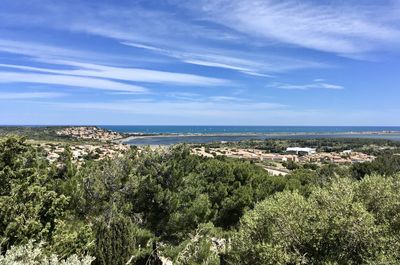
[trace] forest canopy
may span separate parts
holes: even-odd
[[[131,148],[124,156],[98,161],[87,159],[80,167],[72,161],[71,152],[67,146],[58,163],[49,163],[40,147],[29,144],[21,137],[8,137],[0,141],[0,237],[1,248],[0,264],[29,264],[23,260],[34,260],[38,264],[52,260],[65,264],[161,264],[169,261],[175,264],[400,264],[400,196],[398,192],[400,183],[400,158],[391,154],[382,154],[375,161],[347,166],[324,165],[317,168],[297,168],[285,176],[272,176],[261,167],[249,161],[223,157],[209,158],[192,155],[188,146],[180,145],[158,150]]]

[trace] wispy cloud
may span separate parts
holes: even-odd
[[[113,5],[99,1],[89,4],[82,2],[69,1],[54,3],[48,0],[32,0],[29,4],[29,13],[19,7],[11,0],[4,0],[4,6],[17,6],[11,15],[8,10],[0,11],[0,19],[5,24],[18,25],[30,25],[90,34],[114,39],[154,51],[165,52],[156,47],[161,43],[170,48],[177,48],[184,42],[186,46],[218,47],[218,44],[260,45],[283,43],[321,51],[331,52],[355,58],[362,57],[361,53],[389,48],[395,49],[400,42],[400,31],[398,13],[398,1],[386,1],[374,4],[355,1],[350,3],[340,2],[297,1],[291,0],[283,2],[276,0],[213,0],[166,1],[170,6],[182,12],[182,7],[189,7],[191,19],[184,19],[176,13],[155,8],[149,9],[136,2]],[[224,27],[208,27],[210,21]],[[200,61],[210,61],[199,58],[196,59]]]
[[[272,77],[273,74],[301,69],[320,68],[330,67],[330,65],[326,63],[283,56],[273,55],[263,53],[263,52],[256,54],[240,51],[241,52],[225,49],[207,48],[207,49],[195,46],[186,49],[178,48],[163,48],[132,42],[122,42],[122,44],[146,50],[174,58],[186,63],[210,67],[234,70],[248,75],[262,77]]]
[[[49,0],[33,0],[30,4],[36,15],[26,14],[25,10],[13,14],[12,18],[6,15],[4,17],[16,24],[25,24],[54,29],[83,33],[115,39],[124,44],[144,49],[180,60],[181,62],[208,67],[228,69],[247,75],[259,77],[269,77],[275,73],[283,72],[301,69],[326,67],[326,64],[303,59],[280,56],[258,51],[243,53],[241,48],[226,49],[221,46],[236,43],[243,47],[248,47],[257,42],[244,34],[224,27],[205,26],[201,14],[193,14],[196,19],[183,20],[179,15],[154,9],[142,8],[139,4],[109,5],[99,2],[89,5],[82,3],[75,5],[68,2],[62,2],[55,5]],[[37,18],[40,13],[46,15]],[[49,53],[56,52],[50,49]],[[23,47],[24,51],[30,50]],[[66,19],[70,23],[65,23]]]
[[[233,92],[233,96],[225,95],[205,96],[200,94],[192,93],[187,93],[176,92],[172,93],[168,93],[167,96],[176,100],[178,100],[182,103],[183,102],[189,102],[194,103],[192,102],[205,103],[209,102],[216,103],[221,103],[223,104],[231,102],[232,103],[242,103],[246,102],[249,103],[251,102],[255,104],[261,103],[258,101],[254,101],[256,100],[243,96],[239,97],[234,95],[236,94],[234,93]],[[276,107],[281,107],[284,105],[279,104],[275,104]]]
[[[28,99],[47,99],[61,97],[68,95],[64,93],[48,92],[24,92],[20,93],[8,92],[0,92],[0,100],[9,100]]]
[[[277,110],[283,110],[287,108],[285,105],[272,102],[241,102],[236,104],[232,104],[229,102],[192,102],[170,101],[148,102],[126,101],[116,101],[112,102],[96,102],[74,103],[56,104],[59,106],[67,108],[100,110],[105,111],[113,111],[117,113],[142,114],[149,115],[156,115],[162,117],[192,117],[195,119],[199,117],[244,117],[256,113],[259,115],[266,112]]]
[[[378,3],[374,5],[362,5],[362,3],[349,5],[339,3],[335,4],[320,4],[314,1],[286,1],[268,0],[264,1],[254,0],[224,0],[208,1],[201,1],[191,2],[196,10],[201,10],[207,14],[207,19],[221,24],[225,26],[256,38],[263,38],[267,40],[276,40],[283,43],[296,45],[307,48],[350,56],[379,49],[385,49],[388,44],[394,47],[400,43],[400,30],[393,21],[385,21],[386,14],[391,12],[391,6]]]
[[[232,57],[221,55],[227,52],[222,50],[217,52],[220,55],[213,54],[210,50],[206,51],[196,51],[198,52],[184,50],[174,49],[166,49],[138,43],[130,42],[121,42],[125,45],[148,50],[153,52],[174,58],[186,63],[210,67],[230,69],[231,70],[235,70],[244,73],[253,73],[261,75],[258,71],[261,71],[262,65],[255,61],[244,59],[240,59],[236,57]],[[193,46],[191,49],[193,50]]]
[[[164,41],[170,44],[179,44],[181,40],[185,38],[190,42],[194,43],[198,40],[227,40],[232,41],[236,39],[240,39],[240,34],[210,27],[206,27],[191,20],[186,20],[174,12],[170,12],[157,8],[147,8],[141,5],[140,1],[128,1],[116,4],[111,2],[99,1],[89,3],[80,1],[59,1],[56,6],[52,0],[32,0],[25,4],[23,8],[11,0],[3,0],[2,5],[9,7],[14,7],[11,15],[8,10],[0,11],[0,17],[6,24],[17,25],[33,25],[37,27],[45,27],[60,30],[67,30],[71,32],[79,32],[121,40],[150,42],[155,43]],[[38,14],[44,14],[39,17]]]
[[[211,96],[213,97],[209,97],[208,99],[214,102],[244,102],[249,101],[248,99],[241,97],[223,96]]]
[[[30,73],[14,72],[0,72],[0,83],[31,83],[44,84],[59,85],[73,87],[96,89],[104,90],[119,91],[125,91],[139,93],[143,93],[147,92],[147,89],[143,87],[107,80],[94,78],[73,76],[60,75],[46,74]]]
[[[168,98],[172,98],[177,100],[190,101],[200,101],[201,99],[201,95],[197,93],[178,92],[177,92],[169,92],[171,93],[166,93],[166,95]]]
[[[128,68],[116,67],[72,61],[58,60],[41,60],[44,62],[77,68],[78,69],[67,70],[43,68],[19,65],[0,64],[0,67],[4,67],[30,71],[51,73],[58,74],[80,76],[114,79],[127,81],[170,84],[180,85],[209,86],[224,85],[229,84],[229,81],[224,79],[214,78],[191,74],[170,72],[135,68]]]
[[[82,51],[48,45],[40,43],[32,42],[20,41],[4,39],[0,39],[0,52],[4,52],[17,54],[29,56],[39,58],[46,58],[50,59],[59,58],[57,59],[66,58],[78,58],[82,59],[87,58],[95,58],[100,55],[89,51]]]
[[[284,83],[274,82],[267,85],[267,87],[277,88],[281,89],[292,90],[299,90],[320,89],[339,90],[343,90],[344,88],[343,86],[324,82],[322,79],[316,79],[315,78],[314,83],[304,84],[294,84]]]

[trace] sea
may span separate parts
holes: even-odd
[[[200,143],[223,142],[234,142],[253,139],[257,140],[272,139],[325,138],[364,138],[383,139],[400,141],[400,126],[189,126],[137,125],[133,126],[123,125],[106,125],[102,126],[97,126],[105,129],[123,133],[144,134],[148,136],[133,137],[124,143],[134,145],[171,145],[179,143]]]

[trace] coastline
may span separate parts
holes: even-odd
[[[183,137],[181,138],[192,137],[255,137],[263,137],[261,136],[269,137],[276,137],[309,136],[330,136],[339,135],[337,136],[346,135],[361,135],[359,136],[367,135],[400,135],[400,131],[370,131],[360,132],[350,131],[348,132],[295,132],[289,133],[285,132],[279,133],[273,132],[275,133],[156,133],[152,134],[148,133],[144,134],[133,134],[125,133],[127,136],[119,139],[113,140],[117,143],[126,144],[130,141],[140,139],[162,138]]]

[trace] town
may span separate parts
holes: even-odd
[[[322,163],[325,162],[330,162],[338,164],[344,164],[364,162],[375,160],[374,156],[365,154],[360,152],[355,152],[348,150],[339,153],[335,152],[318,152],[314,149],[310,148],[288,148],[285,154],[273,153],[267,153],[262,150],[254,149],[221,148],[211,148],[201,147],[199,148],[194,148],[192,153],[202,156],[208,157],[225,156],[235,158],[263,161],[268,161],[285,162],[290,161],[303,163],[316,162]]]
[[[248,160],[256,162],[273,175],[287,175],[290,171],[287,166],[287,163],[295,163],[304,164],[308,163],[321,164],[325,163],[342,164],[362,163],[374,160],[375,156],[351,150],[345,150],[338,152],[331,152],[317,151],[317,149],[308,147],[288,147],[282,152],[270,152],[254,148],[250,148],[228,147],[224,146],[218,147],[205,146],[193,146],[191,149],[193,154],[205,157],[213,158],[219,156]],[[92,126],[82,126],[80,127],[68,127],[56,132],[57,135],[70,137],[84,142],[80,144],[70,143],[68,144],[72,157],[73,161],[80,165],[88,158],[96,160],[101,160],[121,156],[130,149],[130,145],[118,143],[118,140],[123,139],[124,135],[120,133],[106,130]],[[57,143],[41,143],[40,145],[47,154],[47,159],[52,163],[58,161],[62,153],[65,152],[65,144]],[[142,147],[138,147],[140,152]],[[157,148],[153,145],[152,149]],[[161,147],[166,149],[166,146]]]
[[[219,156],[224,156],[233,158],[249,160],[257,162],[266,170],[273,175],[287,175],[290,171],[284,165],[290,162],[294,162],[302,164],[309,163],[313,163],[320,164],[325,163],[344,164],[361,163],[371,161],[375,159],[375,156],[370,155],[359,152],[355,152],[351,150],[345,150],[341,152],[318,152],[313,148],[288,147],[284,153],[285,154],[277,153],[271,153],[256,149],[243,149],[222,147],[220,148],[210,148],[202,146],[202,147],[193,148],[192,153],[200,156],[213,158]]]
[[[80,127],[69,127],[63,128],[63,129],[56,132],[57,136],[66,136],[78,139],[87,140],[96,140],[104,142],[111,141],[112,141],[123,138],[124,136],[120,133],[112,131],[106,130],[93,126],[82,126]]]

